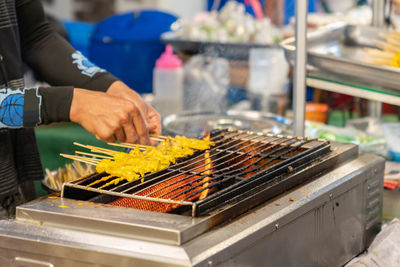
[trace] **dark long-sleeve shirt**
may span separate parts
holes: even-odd
[[[82,88],[100,91],[105,91],[117,79],[109,73],[94,65],[81,54],[75,50],[51,28],[50,24],[46,21],[42,6],[39,0],[0,0],[0,197],[18,192],[18,184],[26,180],[39,179],[43,176],[34,133],[32,127],[44,123],[69,120],[69,114],[73,93],[73,88]],[[52,87],[25,88],[23,78],[23,62],[29,65],[41,79],[49,83]]]
[[[17,93],[17,96],[11,97],[5,102],[5,106],[12,104],[17,104],[17,108],[9,112],[0,124],[0,127],[19,127],[24,126],[31,127],[43,123],[69,120],[69,113],[74,87],[101,91],[105,91],[117,79],[109,73],[94,65],[81,54],[74,49],[61,37],[55,32],[45,18],[42,6],[39,0],[0,0],[0,53],[3,58],[2,63],[5,74],[0,75],[0,84],[6,85],[0,93],[0,101],[7,94]],[[30,66],[40,78],[49,83],[52,87],[27,90],[23,88],[21,79],[22,60]],[[10,29],[4,31],[1,25],[7,26],[7,23]],[[20,89],[18,93],[5,88]],[[21,119],[21,110],[25,111]],[[24,102],[25,108],[20,104]],[[16,54],[15,48],[19,50]]]

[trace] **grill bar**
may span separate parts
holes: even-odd
[[[195,176],[201,174],[203,174],[214,169],[217,169],[222,165],[226,163],[222,162],[217,165],[213,164],[215,166],[199,171],[201,172],[195,172],[191,174],[191,176]],[[199,180],[201,180],[208,176],[213,176],[218,172],[213,172],[215,173],[203,175],[199,178],[189,182],[184,185],[190,185]],[[188,189],[186,190],[181,192],[177,195],[172,196],[171,199],[173,199],[191,190],[192,189]],[[217,159],[219,160],[217,161],[222,161],[223,159],[231,156],[233,154],[227,154]],[[250,151],[257,149],[260,146],[264,146],[267,144],[263,143],[261,143],[257,146],[251,150]],[[206,163],[196,168],[197,169],[205,167],[210,164]],[[219,151],[222,153],[223,151],[217,148],[209,150],[211,151],[216,150],[214,151]],[[207,156],[209,157],[204,157],[203,161],[211,158],[211,156]],[[175,183],[177,183],[182,181],[185,179],[181,179],[174,182]],[[253,145],[254,144],[249,144],[244,147],[249,147]],[[178,188],[176,188],[172,191],[174,191],[178,190]],[[199,187],[200,185],[199,184],[194,187]],[[211,152],[208,154],[212,155]],[[216,157],[215,153],[213,156]],[[160,197],[167,195],[165,194]],[[211,179],[209,180],[213,180],[215,179]],[[237,158],[232,158],[234,159],[238,158],[236,157]],[[204,183],[200,184],[203,185]],[[241,161],[244,162],[244,161],[245,160]],[[235,152],[230,152],[233,153]]]
[[[226,171],[226,170],[241,164],[248,160],[248,158],[246,158],[228,167],[223,168],[218,171],[214,172],[211,179],[210,180],[214,182],[215,181],[219,179],[221,179],[221,175],[218,174],[222,174],[225,176],[232,175],[234,171],[235,172],[241,172],[241,170],[239,168],[238,170]],[[217,184],[219,184],[229,180],[230,179],[225,179],[213,186],[213,185],[208,186],[207,189],[211,189],[213,187],[217,186]],[[171,197],[172,199],[180,195],[188,192],[188,190],[186,190],[179,193],[179,194],[173,197]],[[283,141],[278,143],[274,145],[273,146],[273,147],[277,146],[287,140],[281,140]],[[190,195],[184,200],[186,200],[192,197],[194,195]],[[200,183],[202,184],[198,184],[197,187],[204,185],[204,183]],[[236,157],[237,158],[230,159],[230,161],[233,161],[238,158]],[[201,178],[198,179],[202,179],[204,176]],[[199,191],[196,191],[194,194]],[[200,192],[202,191],[204,190],[200,190]],[[231,155],[226,155],[229,156]],[[256,163],[251,163],[254,164]],[[250,166],[249,164],[248,167]]]
[[[192,216],[200,216],[208,213],[215,209],[244,198],[251,192],[262,187],[276,186],[293,172],[305,167],[330,151],[330,143],[322,140],[238,131],[219,130],[211,133],[209,138],[216,144],[206,151],[195,152],[192,156],[181,159],[175,164],[157,172],[145,175],[139,180],[112,185],[99,189],[105,182],[104,180],[93,186],[87,186],[96,181],[107,176],[107,174],[95,174],[77,181],[64,184],[62,192],[63,197],[77,198],[82,200],[104,195],[109,195],[111,200],[110,204],[163,212],[169,212],[179,208],[190,207]]]
[[[329,145],[323,143],[311,153],[303,153],[299,154],[297,158],[293,161],[286,160],[280,164],[280,168],[276,167],[272,170],[268,170],[268,173],[257,174],[254,179],[244,180],[239,181],[236,187],[229,190],[225,189],[215,193],[212,199],[209,197],[204,199],[197,202],[197,209],[192,211],[194,212],[198,211],[198,213],[194,213],[193,216],[198,216],[206,213],[211,210],[221,206],[225,204],[227,200],[234,201],[241,197],[253,188],[260,186],[264,184],[277,182],[281,179],[283,175],[289,173],[293,171],[304,164],[309,164],[313,159],[317,158],[326,153],[330,151]],[[283,173],[281,171],[283,170],[287,170]]]
[[[208,164],[206,164],[191,168],[189,166],[201,164],[200,163],[205,160],[204,154],[200,154],[193,159],[189,165],[188,164],[184,165],[186,163],[182,163],[172,167],[170,168],[180,170],[183,168],[189,168],[187,171],[189,172],[193,172],[193,170],[206,166]],[[139,193],[146,189],[146,188],[145,184],[149,184],[153,180],[151,179],[145,179],[144,183],[134,185],[122,191],[122,192],[126,192],[131,191],[135,189],[139,190],[135,193]],[[240,140],[240,142],[235,144],[236,140],[231,140],[225,144],[229,144],[228,148],[231,149],[234,147],[244,143],[248,141],[246,140]],[[187,173],[183,171],[183,172],[172,175],[168,173],[161,175],[163,177],[170,175],[169,176],[170,179],[175,178],[180,175],[185,173]],[[254,135],[249,138],[249,140],[254,140],[261,137],[259,135],[253,134]],[[223,151],[220,151],[220,152],[212,154],[214,158],[215,157],[216,157],[223,153]],[[231,135],[230,137],[239,137],[237,136],[243,135],[243,133],[239,133],[235,135]],[[213,147],[208,151],[211,151],[210,156],[213,151],[216,151],[217,147]],[[156,185],[162,183],[163,179],[159,179],[159,182],[152,185]],[[182,181],[183,180],[177,180],[175,183]],[[198,173],[192,173],[193,176],[197,174]],[[162,177],[157,177],[154,179],[160,178]],[[203,171],[203,172],[208,170],[207,169]],[[139,189],[140,188],[138,187],[142,188],[144,189]]]

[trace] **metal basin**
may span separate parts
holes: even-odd
[[[163,123],[163,130],[166,135],[182,135],[193,138],[201,136],[204,131],[210,131],[216,129],[243,130],[250,130],[256,132],[279,134],[288,135],[292,133],[291,126],[291,121],[288,119],[274,114],[255,111],[228,111],[224,113],[219,114],[211,112],[173,114],[164,118]]]

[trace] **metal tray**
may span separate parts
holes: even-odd
[[[233,60],[245,60],[247,61],[249,57],[250,49],[255,48],[280,48],[280,46],[272,44],[270,45],[257,44],[243,43],[228,43],[210,42],[206,42],[187,40],[179,39],[174,32],[169,32],[162,34],[161,39],[165,44],[169,44],[173,46],[176,51],[184,52],[185,54],[192,55],[202,53],[212,56],[225,58]]]
[[[163,123],[163,130],[166,135],[184,135],[188,137],[195,138],[201,136],[204,131],[209,131],[215,129],[244,130],[250,130],[258,132],[289,135],[292,134],[291,125],[291,120],[275,114],[255,111],[240,111],[230,110],[224,113],[202,112],[189,112],[178,114],[173,114],[164,118]]]
[[[364,48],[369,47],[376,47],[374,40],[379,39],[379,33],[383,31],[382,29],[366,26],[359,26],[336,23],[307,34],[307,47],[308,53],[307,62],[309,68],[316,68],[328,73],[338,74],[350,77],[356,82],[367,82],[374,86],[380,86],[395,89],[400,89],[400,68],[376,65],[364,62],[367,55]],[[287,60],[293,65],[295,54],[295,38],[289,38],[280,44],[284,48]]]

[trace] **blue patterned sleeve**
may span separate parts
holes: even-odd
[[[41,96],[40,96],[37,88],[24,89],[20,90],[15,90],[4,88],[0,90],[0,128],[10,128],[33,127],[37,126],[41,121]]]

